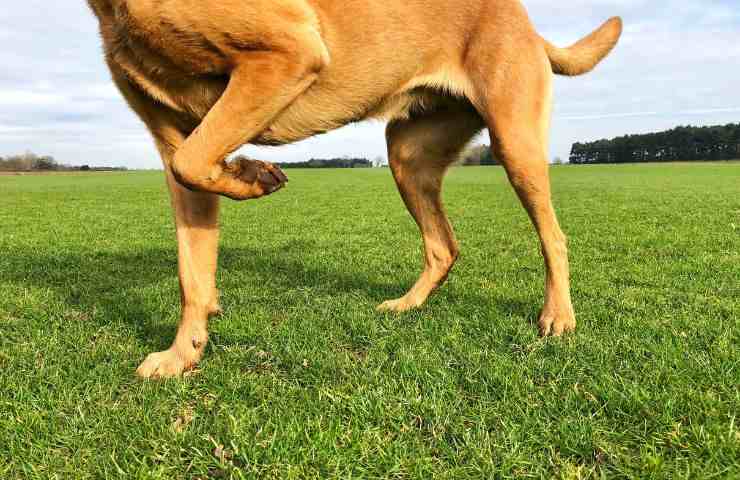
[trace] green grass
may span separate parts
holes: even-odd
[[[376,304],[404,293],[421,269],[420,237],[397,195],[389,171],[290,171],[290,188],[267,199],[240,204],[225,202],[219,278],[226,313],[213,321],[208,353],[198,372],[180,381],[140,382],[133,371],[148,353],[168,347],[179,316],[175,237],[162,173],[0,177],[0,478],[569,478],[740,478],[740,163],[635,166],[559,167],[552,170],[556,207],[570,242],[574,302],[579,322],[579,332],[563,339],[538,339],[534,323],[542,303],[543,269],[533,229],[499,168],[454,169],[446,184],[446,201],[463,253],[447,285],[420,311],[399,316],[376,314]]]

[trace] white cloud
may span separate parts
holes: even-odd
[[[537,28],[548,39],[562,46],[574,42],[610,16],[621,15],[625,21],[625,34],[618,48],[595,72],[585,77],[557,80],[552,139],[552,154],[567,158],[572,142],[669,128],[679,124],[708,124],[738,121],[740,109],[733,105],[740,66],[740,44],[736,38],[740,27],[740,13],[735,0],[710,0],[702,2],[683,0],[572,0],[568,2],[524,1]],[[152,168],[160,164],[147,132],[114,88],[103,63],[96,22],[83,1],[61,2],[29,0],[11,3],[0,11],[0,62],[5,68],[0,73],[0,155],[32,150],[53,155],[63,162]],[[316,157],[348,155],[385,155],[383,125],[373,122],[353,126],[290,146],[270,149],[247,147],[247,153],[272,161],[293,161]]]

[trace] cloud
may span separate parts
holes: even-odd
[[[569,45],[612,15],[621,15],[625,21],[625,36],[616,51],[593,73],[584,77],[556,80],[551,154],[567,158],[572,142],[670,128],[679,124],[708,124],[738,121],[740,107],[734,107],[737,77],[740,73],[740,42],[736,42],[740,24],[740,13],[735,0],[710,0],[702,2],[683,0],[573,0],[568,2],[524,1],[539,32],[559,45]],[[102,58],[96,22],[83,1],[61,2],[30,0],[13,3],[0,11],[0,63],[5,67],[0,73],[0,156],[29,150],[53,155],[63,162],[153,168],[160,164],[146,129],[125,104],[111,82]],[[248,154],[274,161],[296,161],[314,157],[361,155],[372,157],[386,154],[382,123],[374,122],[352,126],[290,146],[275,148],[245,147]]]

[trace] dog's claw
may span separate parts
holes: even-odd
[[[242,157],[225,166],[224,173],[239,181],[242,185],[238,193],[230,193],[225,195],[237,200],[242,200],[258,198],[271,194],[283,188],[288,181],[287,177],[280,168],[270,163]]]
[[[265,162],[262,162],[269,171],[276,179],[278,184],[282,185],[288,183],[288,179],[284,172],[280,168],[273,164]]]

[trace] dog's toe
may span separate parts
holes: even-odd
[[[574,314],[571,312],[566,311],[566,312],[555,313],[543,312],[538,321],[540,334],[543,338],[547,336],[559,337],[566,333],[574,332],[576,328],[576,323]]]

